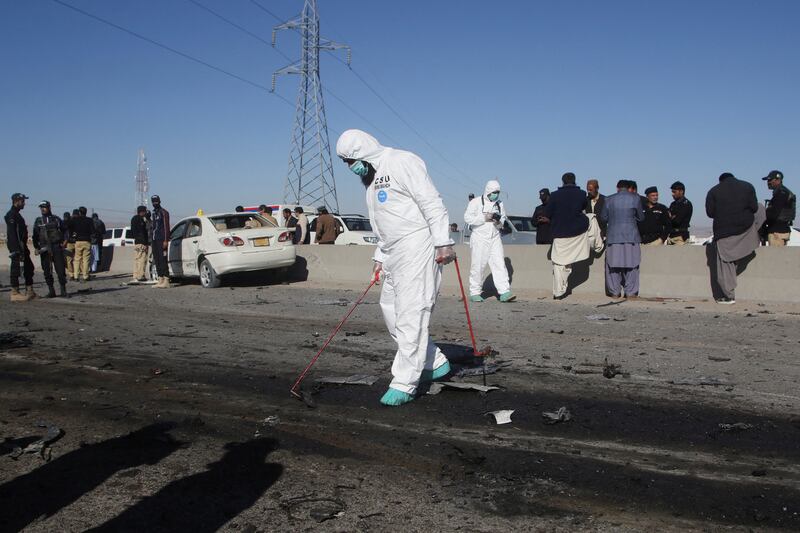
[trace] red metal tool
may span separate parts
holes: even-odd
[[[325,342],[320,349],[300,375],[290,390],[291,394],[299,399],[303,400],[303,397],[297,390],[306,375],[341,328],[345,322],[355,310],[358,305],[362,303],[368,292],[379,280],[379,276],[377,274],[363,293],[333,330]]]
[[[477,347],[470,315],[468,301],[465,293],[459,266],[458,260],[457,258],[454,260],[464,306],[473,350],[473,355],[476,357],[484,357],[490,355],[492,351],[491,346],[485,346],[480,352]]]

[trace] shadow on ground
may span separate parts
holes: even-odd
[[[127,435],[83,446],[10,481],[0,485],[0,501],[3,509],[0,515],[0,531],[19,531],[38,518],[51,516],[103,483],[118,471],[144,464],[156,464],[179,448],[183,444],[174,440],[168,432],[173,427],[165,422],[144,427]]]
[[[279,463],[265,463],[266,457],[278,447],[275,439],[255,439],[244,443],[231,443],[226,446],[226,453],[219,461],[209,464],[207,470],[172,482],[151,496],[146,497],[114,518],[89,531],[102,532],[134,531],[141,532],[170,531],[213,532],[219,530],[224,524],[250,507],[282,476],[283,468]]]

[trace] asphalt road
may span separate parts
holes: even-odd
[[[377,403],[388,384],[393,348],[372,292],[333,342],[306,381],[315,409],[291,397],[288,388],[360,291],[275,283],[251,277],[212,291],[191,283],[166,290],[124,285],[127,277],[104,276],[86,285],[70,284],[75,297],[11,305],[6,288],[0,289],[0,332],[14,332],[32,341],[29,346],[0,345],[0,531],[177,531],[388,531],[688,531],[800,530],[800,410],[798,351],[800,306],[745,303],[726,308],[707,301],[646,301],[614,303],[605,298],[580,297],[554,303],[546,294],[528,294],[512,305],[489,301],[472,307],[480,345],[489,344],[499,353],[488,362],[508,364],[485,379],[500,389],[485,393],[447,389],[395,409]],[[471,363],[462,304],[453,294],[444,294],[433,316],[432,334],[460,369]],[[40,455],[11,456],[46,433],[39,421],[57,425],[64,433]],[[314,385],[318,378],[357,374],[378,376],[375,385]],[[541,414],[567,407],[572,419],[548,425]],[[488,411],[512,409],[511,424],[497,425]],[[482,384],[482,375],[452,380]]]

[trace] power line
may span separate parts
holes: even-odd
[[[243,77],[184,52],[171,47],[106,19],[98,16],[61,0],[51,0],[58,4],[80,14],[130,35],[179,56],[237,80],[244,83],[272,94],[277,97],[288,105],[294,107],[291,101],[277,93],[272,92],[270,88],[258,83]]]

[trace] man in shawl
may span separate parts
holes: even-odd
[[[714,244],[716,253],[716,277],[720,296],[715,298],[717,303],[729,305],[735,303],[735,290],[737,283],[737,266],[740,261],[753,254],[759,243],[758,231],[766,219],[765,208],[758,203],[754,187],[749,183],[735,178],[733,174],[726,172],[719,176],[719,183],[708,192],[706,199],[706,213],[713,221]]]
[[[567,296],[569,276],[572,264],[588,259],[592,248],[599,253],[602,249],[603,243],[598,224],[593,214],[588,215],[584,213],[587,194],[576,185],[575,175],[570,172],[562,176],[562,187],[552,193],[545,207],[545,216],[549,219],[553,238],[551,253],[551,260],[553,264],[553,298],[559,300]]]
[[[644,221],[644,212],[642,202],[638,194],[630,191],[630,181],[621,179],[617,185],[617,193],[608,197],[599,216],[600,220],[607,223],[605,277],[607,294],[615,298],[621,298],[623,287],[625,298],[637,298],[639,291],[639,267],[641,260],[641,252],[640,247],[641,239],[637,223]]]

